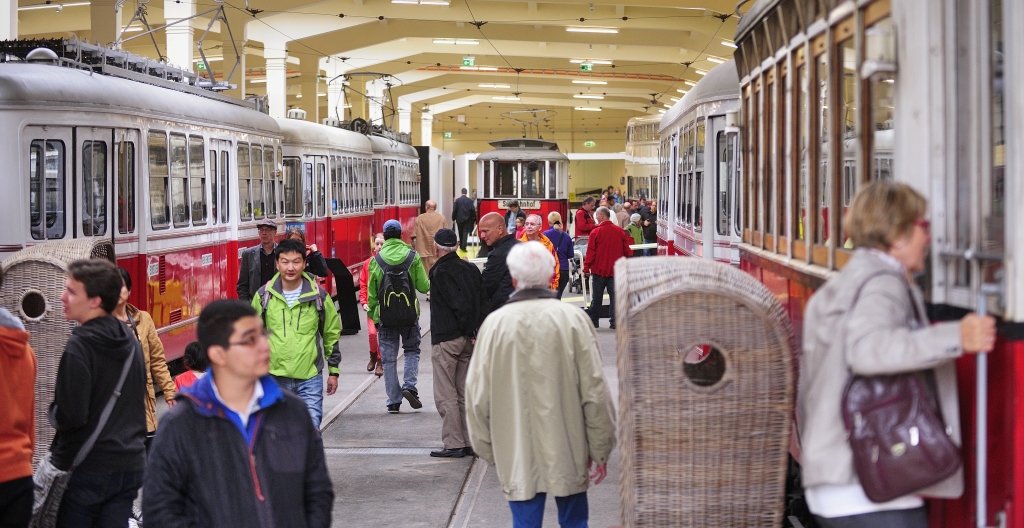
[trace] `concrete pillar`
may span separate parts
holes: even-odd
[[[411,133],[412,130],[411,123],[412,103],[399,96],[398,101],[398,118],[399,116],[398,131],[401,133]]]
[[[300,68],[300,92],[302,96],[299,100],[299,108],[306,110],[307,120],[312,122],[319,123],[320,121],[318,114],[319,109],[318,92],[319,59],[307,56],[301,59]]]
[[[269,45],[263,50],[266,63],[266,92],[268,97],[269,113],[272,117],[282,118],[286,116],[287,106],[287,67],[286,63],[287,53],[280,49],[272,49]]]
[[[18,38],[18,4],[17,0],[0,0],[0,40],[13,40]]]
[[[254,19],[249,13],[240,9],[226,8],[225,13],[234,43],[234,48],[228,37],[228,29],[222,21],[221,26],[221,32],[223,60],[216,71],[217,75],[227,76],[236,62],[235,47],[237,47],[238,55],[240,62],[231,79],[223,78],[217,80],[237,85],[234,89],[226,91],[226,94],[242,99],[246,97],[246,92],[244,72],[246,67],[244,49],[247,39],[247,23]]]
[[[432,146],[432,134],[433,116],[431,111],[423,111],[421,115],[421,136],[419,146]]]
[[[374,80],[365,83],[365,93],[367,97],[369,114],[368,122],[375,125],[384,125],[383,112],[383,101],[384,85],[382,81]]]
[[[170,24],[194,15],[196,12],[194,0],[164,0],[164,10],[166,22],[169,26],[165,29],[166,37],[166,54],[168,63],[181,68],[194,71],[193,60],[195,47],[193,42],[194,32],[191,21],[181,22],[174,25]],[[218,69],[225,64],[229,70],[234,59],[229,62],[225,56],[225,60],[217,64]]]
[[[117,0],[93,0],[90,4],[90,25],[91,41],[96,42],[102,45],[111,45],[116,41],[119,35],[121,27],[121,12],[115,9]]]

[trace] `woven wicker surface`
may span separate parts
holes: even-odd
[[[618,318],[619,432],[622,472],[620,487],[624,527],[781,527],[789,436],[794,402],[796,361],[790,322],[778,300],[751,276],[729,266],[695,258],[651,257],[619,260],[615,268]]]
[[[113,248],[109,239],[80,239],[67,241],[51,242],[30,247],[13,254],[2,262],[4,278],[0,294],[0,304],[21,319],[30,335],[30,343],[36,355],[38,364],[35,394],[36,442],[33,464],[37,464],[51,444],[54,434],[47,417],[48,408],[52,401],[57,370],[67,340],[76,323],[64,320],[61,300],[68,264],[78,259],[99,257],[113,261]],[[37,318],[28,317],[25,312],[33,312],[34,299],[38,301],[40,294],[45,302],[45,311]]]

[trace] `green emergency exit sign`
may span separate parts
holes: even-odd
[[[476,65],[475,64],[475,57],[471,56],[464,56],[463,59],[463,66],[467,66],[467,67]]]
[[[451,139],[452,137],[452,132],[443,132],[443,138],[446,139]]]
[[[584,146],[589,148],[591,147],[595,147],[595,142],[589,140],[584,142]]]
[[[200,71],[205,71],[206,69],[205,63],[201,61],[197,63],[197,69]]]
[[[580,71],[585,72],[589,72],[593,71],[593,63],[589,62],[581,62],[580,65]]]

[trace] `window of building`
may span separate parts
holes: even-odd
[[[29,193],[30,227],[32,238],[38,240],[61,239],[65,234],[65,145],[63,141],[53,140],[45,140],[33,140],[30,145],[29,175],[30,179]]]
[[[167,138],[165,132],[150,132],[148,136],[148,148],[150,195],[150,208],[151,224],[154,229],[167,229],[170,224],[170,205],[168,199],[168,175]]]
[[[106,211],[107,195],[107,143],[100,141],[84,141],[82,152],[82,180],[83,184],[82,195],[82,228],[84,236],[102,236],[106,234],[107,215]]]

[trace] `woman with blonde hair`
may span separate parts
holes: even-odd
[[[553,211],[548,214],[548,222],[551,227],[543,233],[552,243],[559,262],[561,272],[558,277],[557,296],[560,300],[569,280],[569,259],[574,256],[574,249],[572,237],[565,232],[560,213]]]
[[[927,514],[921,496],[948,498],[963,494],[962,470],[935,476],[927,487],[880,503],[868,498],[869,491],[855,468],[855,455],[843,417],[845,387],[852,378],[914,373],[932,389],[948,438],[956,445],[962,444],[954,359],[964,354],[990,351],[995,341],[994,319],[970,314],[958,321],[930,324],[925,315],[924,298],[912,276],[924,270],[930,239],[926,199],[906,184],[878,180],[864,187],[854,198],[844,220],[844,230],[856,249],[845,267],[812,296],[805,313],[797,406],[802,456],[802,477],[808,506],[822,527],[928,527]],[[901,475],[888,475],[891,479],[900,480]]]

